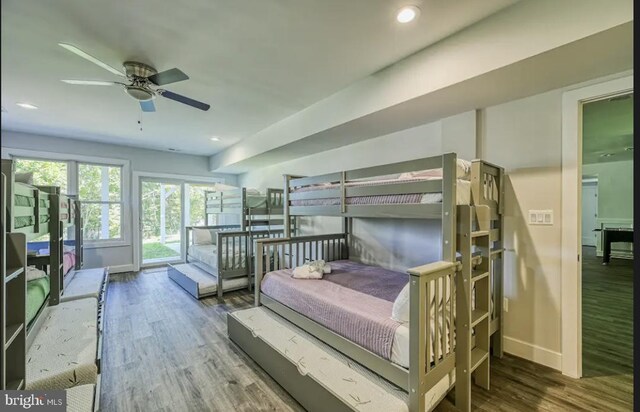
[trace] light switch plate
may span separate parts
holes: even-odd
[[[528,210],[529,217],[528,221],[530,225],[553,225],[553,210]]]

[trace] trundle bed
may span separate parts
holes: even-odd
[[[256,259],[255,298],[257,308],[229,314],[229,337],[248,353],[309,410],[324,410],[329,403],[340,409],[367,409],[366,393],[343,392],[331,381],[336,377],[298,363],[290,356],[292,348],[285,349],[267,332],[269,319],[295,341],[297,337],[316,340],[321,358],[333,361],[338,358],[330,354],[336,351],[347,357],[347,371],[358,365],[404,392],[404,408],[411,412],[432,410],[455,384],[456,407],[467,412],[471,406],[471,376],[482,387],[489,389],[489,352],[502,356],[502,249],[503,169],[483,161],[461,162],[454,154],[311,177],[286,176],[285,221],[291,216],[338,216],[344,218],[343,233],[328,235],[291,237],[287,226],[284,239],[258,239],[256,256],[274,256],[270,259]],[[439,222],[441,259],[401,273],[348,260],[352,218],[396,218],[433,219]],[[293,268],[319,258],[331,263],[332,271],[320,280],[293,279],[290,274]],[[390,317],[400,296],[404,296],[407,318],[400,322]],[[291,368],[291,361],[305,377],[291,378],[278,371]],[[306,359],[307,366],[320,359]],[[361,374],[360,380],[374,382]]]

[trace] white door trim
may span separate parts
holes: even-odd
[[[133,211],[132,215],[133,219],[133,254],[134,270],[139,271],[141,267],[141,256],[142,252],[141,248],[140,227],[140,216],[141,196],[140,183],[142,179],[156,179],[170,181],[179,183],[182,189],[183,195],[182,213],[184,214],[184,183],[225,183],[225,179],[217,177],[209,177],[150,172],[134,171],[132,175],[132,191],[131,202]],[[184,219],[182,219],[182,226],[184,226]],[[183,244],[183,250],[186,250]]]
[[[562,101],[562,269],[562,307],[562,373],[571,377],[578,378],[582,377],[582,314],[581,273],[581,213],[582,131],[582,104],[588,101],[601,99],[610,96],[629,92],[633,90],[633,75],[565,92]]]

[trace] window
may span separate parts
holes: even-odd
[[[122,193],[122,167],[120,166],[78,163],[78,184],[84,227],[84,239],[89,241],[118,240],[122,239],[123,208],[124,208]]]
[[[15,167],[16,173],[31,173],[33,177],[33,185],[50,186],[60,186],[62,193],[67,193],[68,185],[68,166],[67,162],[61,161],[39,160],[18,158],[15,162]]]
[[[85,248],[90,248],[128,245],[131,240],[131,225],[125,225],[129,218],[130,210],[125,205],[129,203],[130,189],[127,179],[130,173],[129,162],[121,159],[111,159],[80,155],[70,160],[66,154],[38,152],[18,149],[7,149],[7,155],[14,160],[16,173],[31,173],[33,185],[58,186],[64,194],[77,197],[82,201],[81,210],[84,226],[83,236]],[[47,240],[48,236],[37,240]]]

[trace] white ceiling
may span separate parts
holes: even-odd
[[[634,145],[634,104],[633,93],[588,103],[583,106],[583,163],[587,164],[618,161],[633,160],[633,150],[626,150]]]
[[[69,137],[160,149],[176,148],[187,153],[211,155],[336,92],[351,83],[383,68],[512,4],[518,0],[421,0],[408,2],[420,6],[422,13],[418,20],[407,25],[396,24],[394,13],[408,0],[135,0],[100,1],[96,0],[2,0],[1,52],[2,106],[8,111],[2,114],[2,129]],[[190,76],[190,80],[166,86],[169,90],[212,104],[208,113],[162,98],[156,100],[157,113],[141,113],[138,104],[117,87],[74,86],[59,82],[64,78],[117,80],[114,75],[58,47],[57,42],[70,42],[118,69],[124,60],[134,60],[153,65],[159,72],[176,66]],[[39,110],[26,110],[16,106],[15,102],[28,102],[39,106]],[[217,144],[208,139],[215,135],[222,139]]]

